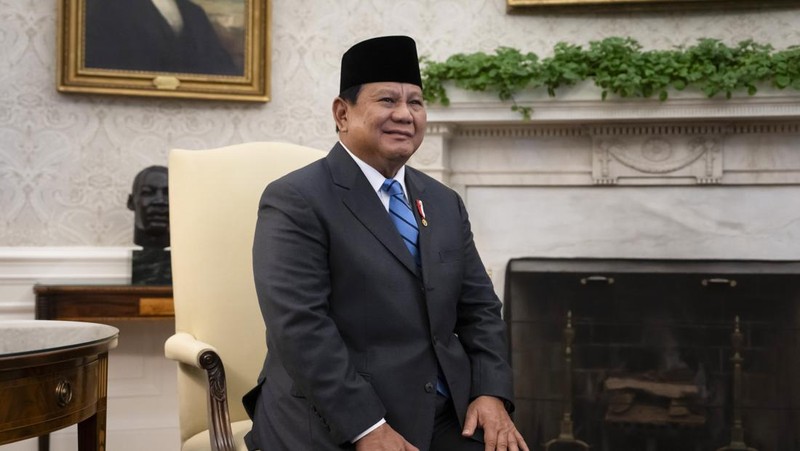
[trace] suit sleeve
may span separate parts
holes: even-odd
[[[471,366],[471,398],[483,395],[490,395],[503,399],[509,411],[513,411],[513,392],[512,371],[509,364],[506,326],[501,317],[502,305],[494,290],[490,279],[476,249],[467,212],[461,198],[456,195],[461,216],[464,259],[465,263],[461,294],[458,306],[458,317],[456,327],[456,332],[469,357]]]
[[[276,353],[299,391],[303,393],[316,412],[324,419],[337,443],[347,443],[385,416],[385,408],[370,384],[357,373],[349,358],[347,348],[332,319],[328,316],[330,288],[330,273],[328,261],[328,242],[326,226],[315,212],[313,206],[306,196],[283,178],[269,185],[262,196],[254,240],[253,261],[256,285],[260,305],[267,328],[269,352]]]

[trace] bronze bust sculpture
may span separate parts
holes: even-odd
[[[167,285],[171,284],[170,252],[166,249],[170,244],[168,185],[168,169],[163,166],[149,166],[138,173],[133,182],[132,191],[128,198],[127,207],[135,213],[134,226],[134,243],[144,248],[140,250],[134,250],[132,257],[132,285]]]
[[[170,236],[169,221],[168,178],[168,169],[163,166],[149,166],[138,173],[134,180],[131,193],[128,198],[127,207],[135,213],[134,243],[146,248],[164,248],[169,247]]]

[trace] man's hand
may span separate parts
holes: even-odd
[[[360,439],[355,443],[357,451],[420,451],[409,443],[398,433],[386,423],[380,426]]]
[[[468,437],[473,435],[477,426],[484,430],[485,451],[530,451],[523,438],[514,425],[507,412],[502,401],[498,398],[490,396],[479,396],[470,403],[467,411],[464,429],[462,435]]]

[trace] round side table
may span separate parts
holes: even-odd
[[[111,326],[84,322],[28,320],[0,321],[0,445],[40,436],[40,450],[48,447],[47,433],[78,423],[78,450],[83,451],[105,451],[108,359],[108,351],[116,347],[119,330]]]

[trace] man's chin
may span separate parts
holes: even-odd
[[[415,143],[408,141],[410,142],[394,143],[385,147],[385,155],[389,155],[396,158],[403,158],[408,159],[414,154],[418,147]]]

